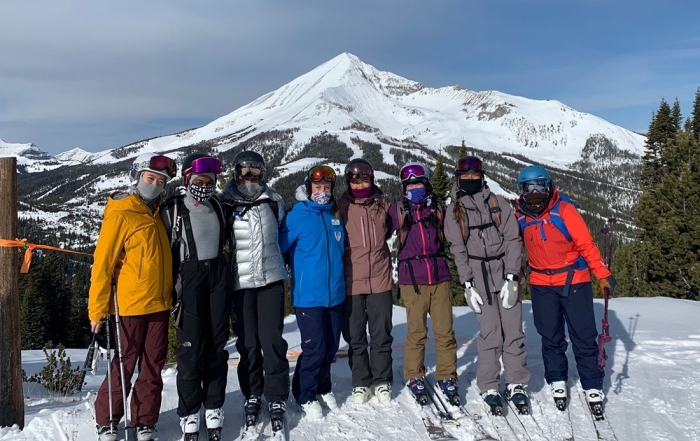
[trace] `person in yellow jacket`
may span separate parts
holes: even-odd
[[[160,410],[163,384],[161,373],[167,355],[169,311],[173,303],[172,259],[169,239],[158,209],[164,185],[177,173],[175,161],[163,155],[144,154],[135,159],[131,171],[132,187],[126,192],[117,192],[110,195],[104,213],[104,218],[94,254],[88,305],[88,313],[93,333],[99,331],[104,319],[110,319],[110,328],[115,329],[115,296],[118,306],[122,360],[116,350],[110,373],[100,387],[95,405],[98,440],[103,441],[117,440],[117,425],[124,415],[124,394],[122,390],[121,363],[123,367],[127,396],[131,385],[131,379],[137,364],[139,372],[133,388],[131,400],[131,426],[136,427],[138,441],[152,440]],[[110,337],[113,347],[118,346],[113,332]]]

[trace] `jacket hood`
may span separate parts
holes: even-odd
[[[260,198],[265,195],[269,197],[267,184],[265,183],[260,184],[262,189],[259,195],[255,198],[251,199],[242,194],[238,190],[238,185],[236,181],[232,179],[226,185],[223,192],[225,200],[233,200],[243,202],[251,202]]]
[[[105,217],[113,211],[130,211],[132,212],[153,215],[153,211],[151,209],[136,193],[130,192],[115,192],[110,195],[107,202],[104,213]],[[159,205],[162,197],[159,197],[151,203],[156,207],[160,206]]]
[[[296,200],[301,201],[306,201],[309,199],[308,195],[306,191],[305,184],[304,186],[303,184],[296,188],[295,195]]]

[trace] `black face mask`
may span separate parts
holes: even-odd
[[[481,191],[483,187],[483,181],[480,177],[479,179],[458,179],[458,183],[460,190],[470,196],[472,196],[477,193]]]
[[[536,214],[541,214],[546,208],[548,204],[549,197],[549,193],[530,193],[522,196],[525,202],[527,209]]]

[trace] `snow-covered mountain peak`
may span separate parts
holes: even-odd
[[[71,165],[80,163],[83,164],[91,162],[94,158],[95,154],[76,147],[70,150],[58,154],[54,157],[60,161]]]

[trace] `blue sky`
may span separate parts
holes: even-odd
[[[0,138],[10,142],[34,143],[53,154],[76,147],[97,151],[202,125],[239,107],[346,51],[375,66],[435,88],[457,84],[472,90],[494,90],[535,99],[554,99],[632,130],[645,131],[662,97],[672,102],[678,96],[685,116],[689,115],[694,94],[700,84],[700,0],[473,0],[469,1],[357,0],[352,2],[301,0],[256,2],[169,0],[98,2],[86,0],[3,1],[0,31]]]

